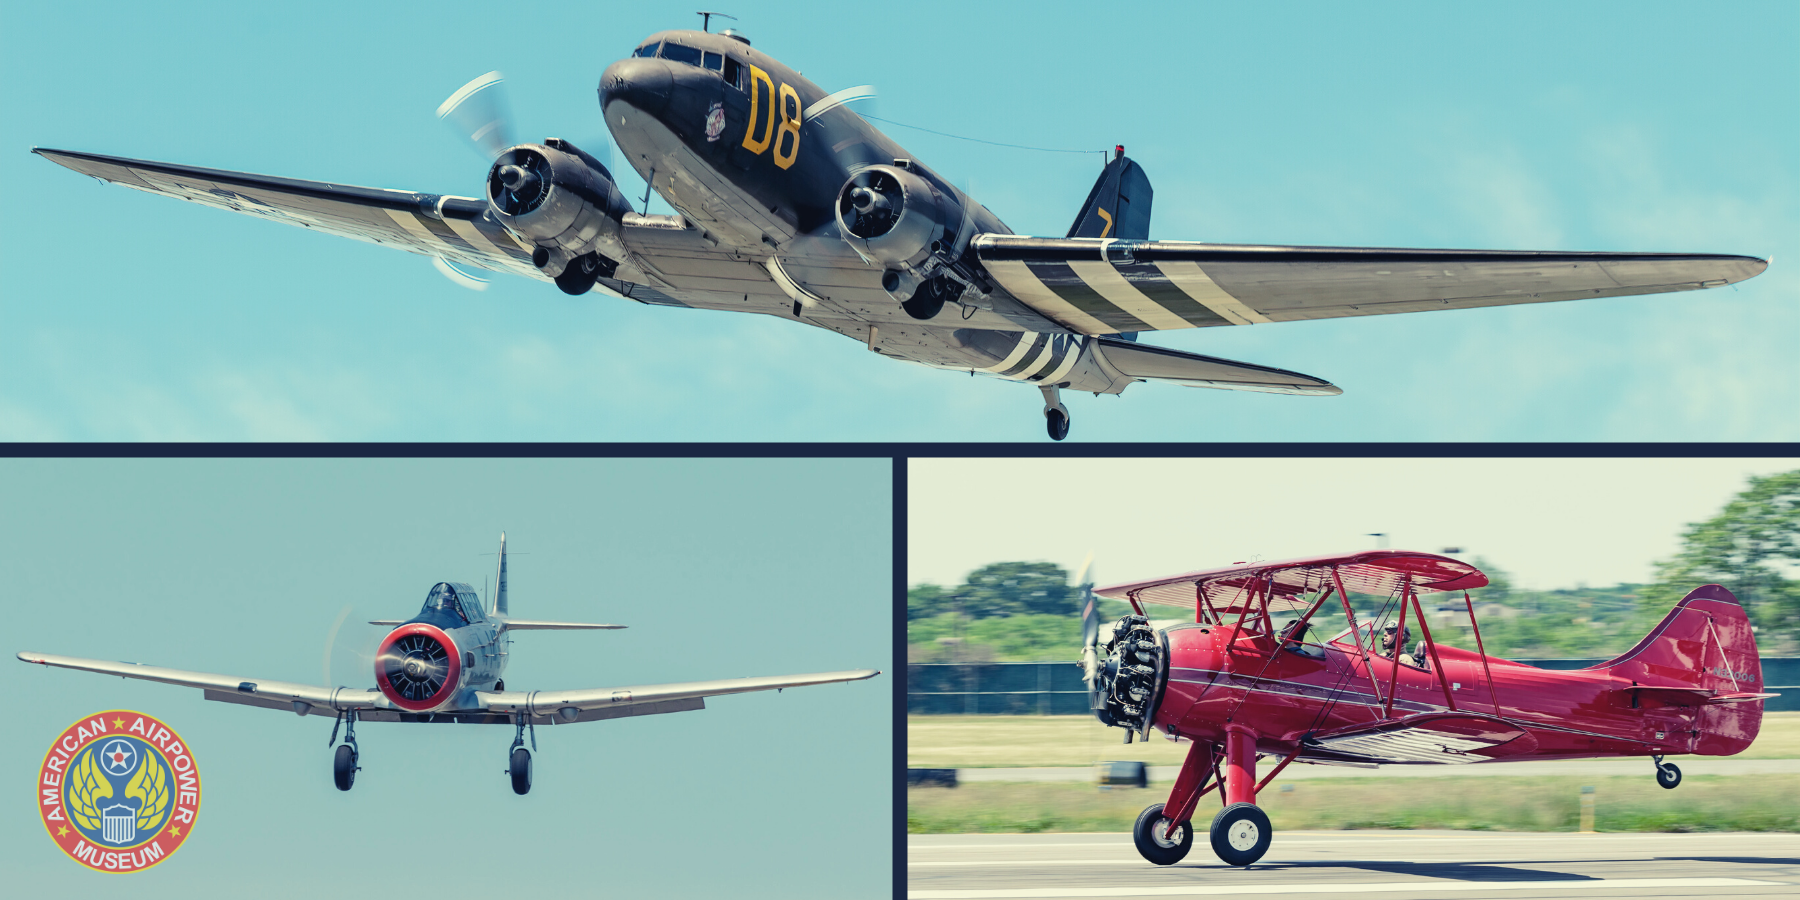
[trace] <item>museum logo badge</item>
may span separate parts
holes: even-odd
[[[107,872],[132,872],[153,867],[175,852],[191,833],[200,804],[201,781],[192,752],[175,731],[153,716],[128,710],[116,710],[93,714],[74,723],[54,739],[38,773],[39,812],[52,839],[69,857],[92,869]]]

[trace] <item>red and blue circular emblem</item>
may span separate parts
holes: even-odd
[[[191,834],[200,804],[201,783],[193,754],[178,734],[154,716],[127,710],[98,712],[75,722],[54,740],[39,769],[37,788],[40,814],[53,841],[72,859],[101,872],[133,872],[153,867],[174,853]]]

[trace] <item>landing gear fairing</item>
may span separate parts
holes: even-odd
[[[1117,148],[1064,237],[1017,236],[999,218],[844,105],[867,91],[828,92],[732,33],[666,31],[651,36],[599,77],[599,109],[624,159],[679,215],[640,215],[621,194],[607,165],[565,139],[506,145],[502,117],[467,107],[497,90],[498,72],[480,77],[452,96],[439,115],[465,112],[470,136],[493,159],[481,198],[355,187],[52,149],[33,151],[59,164],[109,182],[431,256],[449,274],[471,266],[546,281],[573,295],[598,290],[645,304],[761,313],[835,331],[891,359],[1035,385],[1044,390],[1047,432],[1057,441],[1069,434],[1070,416],[1055,391],[1118,394],[1137,381],[1288,394],[1335,395],[1342,391],[1327,381],[1292,371],[1140,344],[1140,333],[1695,290],[1737,283],[1764,271],[1765,259],[1715,254],[1503,251],[1235,245],[1149,240],[1152,187],[1142,168]]]

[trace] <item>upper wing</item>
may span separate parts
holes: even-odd
[[[113,662],[19,651],[17,656],[21,661],[203,689],[206,699],[291,710],[299,714],[336,715],[339,711],[351,709],[388,709],[391,704],[377,691],[339,687],[335,688],[172,669],[126,662]]]
[[[986,268],[1007,292],[1079,334],[1104,334],[1518,304],[1701,289],[1744,281],[1764,271],[1768,261],[1748,256],[1701,254],[1500,251],[1224,245],[1191,242],[1040,238],[982,234],[971,242]]]
[[[477,696],[490,712],[525,713],[541,723],[567,723],[626,716],[682,711],[704,708],[703,697],[869,679],[881,673],[877,670],[850,670],[845,671],[783,676],[774,676],[611,688],[563,691],[511,691],[477,692]]]

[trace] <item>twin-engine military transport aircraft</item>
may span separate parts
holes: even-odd
[[[1256,804],[1257,794],[1289,765],[1477,764],[1492,761],[1638,756],[1653,759],[1659,785],[1674,789],[1682,776],[1664,754],[1734,755],[1749,746],[1759,732],[1764,694],[1754,635],[1744,609],[1724,586],[1694,588],[1644,639],[1616,659],[1580,670],[1552,671],[1485,655],[1468,591],[1489,583],[1477,568],[1445,556],[1400,550],[1246,564],[1094,589],[1084,607],[1082,658],[1093,712],[1102,723],[1126,729],[1124,742],[1156,732],[1190,747],[1167,801],[1146,807],[1133,829],[1136,847],[1151,864],[1172,865],[1185,857],[1193,842],[1199,800],[1218,788],[1222,807],[1210,820],[1212,850],[1228,865],[1246,866],[1263,857],[1273,839],[1270,819]],[[1459,592],[1462,600],[1431,611],[1466,610],[1475,652],[1436,643],[1421,594]],[[1093,595],[1130,602],[1135,613],[1117,621],[1102,642]],[[1158,629],[1147,618],[1146,603],[1191,610],[1192,622]],[[1350,595],[1377,603],[1375,618],[1359,622]],[[1333,634],[1316,630],[1341,606],[1345,627]],[[1259,782],[1257,759],[1280,760]],[[1407,640],[1415,625],[1423,640]]]
[[[877,669],[563,691],[507,691],[502,679],[509,656],[510,631],[620,629],[627,626],[514,619],[508,609],[504,534],[492,609],[486,607],[469,584],[444,582],[433,585],[419,614],[408,620],[373,620],[370,624],[395,626],[380,643],[373,670],[378,688],[326,687],[178,670],[138,664],[19,652],[21,661],[204,689],[204,699],[291,711],[298,715],[335,716],[330,744],[335,744],[341,727],[346,741],[334,751],[334,781],[339,790],[350,791],[359,767],[356,722],[513,724],[516,733],[508,755],[512,789],[521,796],[530,790],[536,724],[562,724],[705,709],[705,697],[869,679],[881,673]],[[529,731],[531,751],[524,746]]]
[[[495,100],[496,72],[469,83],[439,109],[493,158],[483,199],[365,188],[42,148],[33,151],[59,164],[109,182],[431,256],[440,267],[471,266],[553,282],[570,295],[602,289],[645,304],[762,313],[836,331],[891,359],[1033,384],[1042,392],[1048,433],[1060,441],[1070,430],[1061,390],[1116,394],[1138,381],[1277,393],[1335,395],[1341,389],[1314,376],[1137,343],[1140,332],[1504,305],[1701,289],[1744,281],[1767,267],[1761,258],[1703,254],[1491,251],[1232,245],[1148,240],[1153,191],[1144,170],[1117,149],[1064,237],[1024,237],[843,104],[868,90],[828,92],[731,32],[664,31],[605,69],[597,90],[606,125],[629,163],[680,215],[636,214],[601,160],[561,138],[511,146]]]

